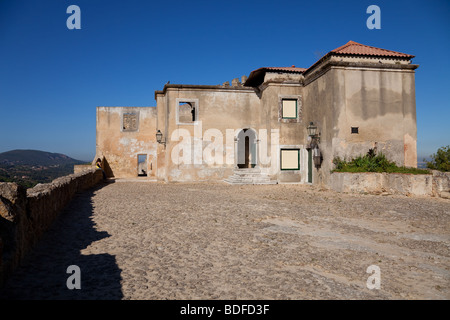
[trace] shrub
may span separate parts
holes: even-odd
[[[374,149],[370,149],[368,153],[357,157],[348,162],[339,158],[339,157],[334,158],[333,163],[335,166],[334,172],[381,172],[423,174],[427,174],[430,172],[426,170],[414,168],[398,167],[393,161],[389,161],[383,153],[376,154]]]
[[[343,169],[346,164],[345,160],[340,159],[340,157],[336,157],[333,159],[333,163],[335,166],[335,168],[339,170],[339,169]]]
[[[448,146],[439,148],[435,154],[431,155],[431,161],[426,161],[427,163],[427,168],[435,170],[446,171],[446,172],[450,171],[450,145]]]

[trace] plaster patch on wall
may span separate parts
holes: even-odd
[[[131,139],[127,138],[124,137],[120,139],[119,142],[120,144],[124,146],[128,146],[130,142],[130,140]]]
[[[147,145],[144,141],[139,141],[136,139],[131,139],[130,152],[134,154],[141,153],[146,153],[147,149],[149,149]]]
[[[417,167],[417,143],[415,139],[407,133],[404,136],[404,165],[407,167]]]

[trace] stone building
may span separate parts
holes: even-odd
[[[415,69],[419,66],[411,63],[412,55],[350,42],[326,54],[309,68],[289,67],[264,67],[253,71],[247,76],[219,85],[198,85],[166,84],[162,90],[155,92],[156,107],[97,107],[96,158],[103,158],[108,175],[120,178],[137,177],[168,182],[217,180],[230,182],[267,183],[320,183],[327,184],[335,157],[350,158],[366,153],[370,148],[376,148],[400,166],[417,167],[416,141],[417,137],[415,100]]]

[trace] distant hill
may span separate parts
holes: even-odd
[[[81,164],[86,162],[67,157],[67,155],[36,150],[14,150],[0,153],[0,182],[15,182],[26,187],[32,187],[37,184],[50,182],[58,177],[73,173],[73,166],[77,164]]]

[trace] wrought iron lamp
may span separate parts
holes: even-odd
[[[315,137],[317,133],[317,126],[315,126],[313,122],[310,122],[308,128],[307,126],[307,130],[308,136]]]
[[[156,137],[156,141],[161,144],[165,144],[163,145],[166,146],[166,143],[165,138],[163,141],[162,137],[163,139],[163,135],[161,131],[159,130],[157,130]]]
[[[318,169],[321,165],[322,161],[323,158],[319,148],[320,138],[320,133],[318,133],[317,126],[312,122],[310,122],[307,128],[307,132],[309,137],[310,142],[308,148],[313,150],[313,154],[314,164]]]

